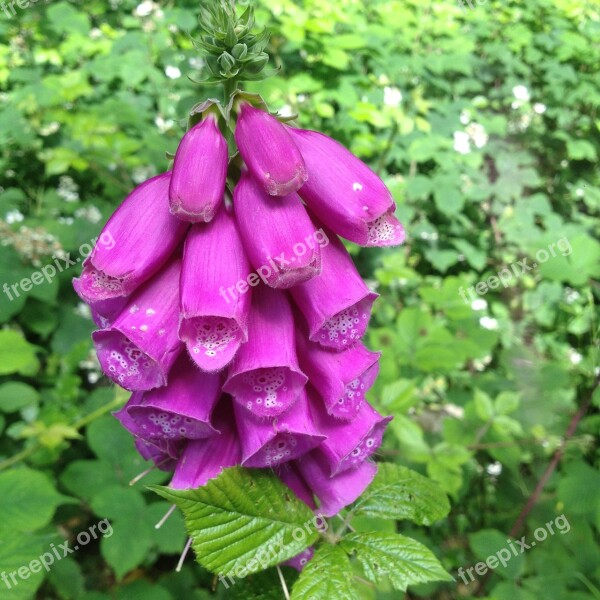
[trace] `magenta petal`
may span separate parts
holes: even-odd
[[[288,133],[289,129],[268,113],[253,107],[247,103],[241,103],[241,113],[236,126],[235,137],[240,154],[254,178],[261,183],[263,187],[270,195],[279,196],[284,196],[299,189],[307,179],[306,169],[300,152]]]
[[[248,341],[242,344],[229,369],[228,379],[223,387],[224,391],[232,395],[237,402],[258,416],[271,417],[279,415],[288,409],[297,399],[307,380],[299,367],[296,355],[293,314],[286,294],[262,285],[254,290],[248,328]]]
[[[127,412],[141,429],[146,432],[144,438],[187,439],[201,439],[218,433],[211,424],[211,414],[221,395],[221,376],[205,373],[196,368],[185,353],[182,353],[169,374],[169,385],[142,393],[138,402],[128,405]]]
[[[310,382],[323,400],[329,414],[339,419],[354,420],[358,412],[367,392],[374,383],[379,369],[378,360],[380,353],[370,352],[360,342],[342,352],[332,352],[315,343],[309,341],[302,331],[297,328],[296,337],[299,363],[303,371],[308,377]]]
[[[316,240],[322,239],[322,232],[317,231],[309,217],[299,197],[294,193],[276,199],[268,196],[247,172],[244,172],[234,191],[234,201],[235,217],[246,252],[251,263],[258,273],[254,275],[256,283],[261,279],[271,287],[280,288],[288,288],[318,275],[321,269],[321,245]]]
[[[316,450],[298,459],[295,463],[303,477],[310,485],[320,502],[319,512],[328,517],[332,517],[339,513],[342,509],[354,502],[370,484],[376,475],[377,467],[374,463],[368,461],[363,463],[355,469],[346,471],[331,478],[329,466],[323,457],[319,455]]]
[[[73,281],[74,288],[81,298],[88,303],[129,295],[142,283],[151,277],[163,266],[182,240],[189,225],[170,215],[168,207],[168,191],[171,174],[168,172],[153,178],[141,184],[130,194],[107,222],[90,256],[84,262],[81,276]]]
[[[177,465],[170,487],[177,489],[195,489],[206,484],[209,480],[218,476],[224,469],[239,464],[241,459],[241,450],[238,436],[232,425],[230,418],[217,418],[214,425],[220,429],[220,434],[201,440],[193,440],[188,443]],[[230,413],[230,405],[226,412]]]
[[[245,408],[236,403],[234,407],[238,432],[242,443],[242,465],[246,467],[262,468],[275,466],[295,459],[318,446],[326,438],[315,429],[305,392],[302,391],[297,401],[289,410],[273,420],[266,420],[258,418]]]
[[[369,290],[360,276],[349,255],[339,240],[331,235],[329,245],[322,248],[322,271],[320,275],[289,290],[294,301],[306,319],[309,328],[310,340],[338,351],[348,348],[359,341],[366,331],[372,305],[378,295]]]
[[[384,417],[376,411],[365,400],[361,405],[355,420],[351,422],[344,422],[328,415],[320,400],[312,393],[309,397],[317,428],[320,432],[326,435],[327,439],[319,446],[318,453],[322,455],[329,466],[331,477],[350,469],[354,469],[370,457],[380,447],[387,423],[394,417]]]
[[[302,477],[294,463],[287,463],[283,463],[283,464],[275,469],[275,472],[278,478],[294,493],[296,497],[302,501],[313,510],[317,508],[314,500],[313,493],[311,489]]]
[[[186,133],[180,142],[174,161],[169,193],[171,213],[185,221],[196,222],[210,222],[223,200],[228,164],[228,149],[226,141],[218,128],[216,116],[209,113],[205,118]]]
[[[143,391],[166,385],[169,371],[183,347],[177,336],[177,330],[179,318],[179,280],[181,269],[181,259],[174,259],[158,274],[136,292],[111,327],[94,332],[92,336],[95,344],[99,361],[105,374],[116,383],[126,389],[134,391]]]
[[[313,558],[314,554],[314,548],[311,546],[300,553],[294,557],[282,563],[283,566],[287,566],[293,568],[298,571],[301,572],[306,564]]]
[[[90,311],[95,324],[101,328],[106,328],[110,326],[128,303],[130,297],[124,296],[120,297],[90,303]]]
[[[290,135],[300,149],[305,161],[309,176],[306,184],[302,187],[300,194],[310,208],[322,222],[340,236],[363,246],[387,246],[401,244],[404,240],[404,230],[392,214],[395,206],[390,192],[381,179],[364,163],[338,142],[323,134],[312,131],[289,128]]]
[[[247,280],[250,269],[233,217],[223,208],[209,225],[193,225],[186,239],[180,289],[182,314],[179,329],[179,338],[186,343],[189,354],[198,366],[205,371],[217,371],[226,366],[233,358],[242,342],[247,341],[247,324],[251,295],[247,285],[243,294],[235,290],[236,283]]]

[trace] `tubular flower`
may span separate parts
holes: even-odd
[[[235,137],[239,151],[250,172],[255,180],[265,189],[268,194],[275,196],[284,196],[296,191],[307,181],[306,167],[302,155],[290,135],[290,128],[286,127],[271,115],[244,102],[241,106],[240,115],[235,132]]]
[[[391,194],[383,182],[372,170],[338,142],[318,132],[289,128],[290,135],[300,149],[308,170],[308,180],[299,193],[318,218],[337,234],[360,245],[367,246],[391,246],[400,244],[406,239],[403,227],[393,214],[395,205]]]
[[[183,220],[195,223],[211,221],[223,200],[228,166],[228,150],[226,141],[218,128],[216,116],[210,112],[205,118],[186,133],[180,143],[175,157],[169,190],[170,212]]]
[[[247,323],[251,297],[250,293],[240,294],[232,287],[231,292],[225,289],[233,283],[245,280],[250,272],[250,267],[245,255],[234,219],[224,207],[209,225],[193,225],[186,239],[180,285],[181,319],[178,336],[185,342],[191,357],[200,368],[207,371],[217,371],[226,366],[233,358],[242,342],[247,341]]]
[[[315,242],[315,229],[300,199],[294,192],[280,198],[273,198],[267,195],[247,172],[242,174],[241,178],[235,189],[234,200],[236,219],[239,224],[241,236],[250,261],[257,272],[256,283],[259,275],[269,286],[276,288],[288,288],[308,280],[320,273],[321,267],[321,245]]]
[[[337,143],[321,134],[291,128],[255,106],[241,93],[243,99],[218,108],[224,119],[206,117],[182,138],[173,170],[139,185],[109,220],[74,287],[91,308],[99,328],[92,336],[102,369],[117,384],[134,392],[126,406],[115,415],[133,436],[140,455],[160,469],[174,471],[171,487],[185,490],[203,485],[232,465],[272,469],[280,480],[315,513],[332,516],[357,499],[376,474],[374,458],[389,419],[375,411],[365,397],[377,374],[379,354],[368,350],[362,343],[376,295],[366,286],[336,233],[363,245],[392,245],[404,240],[402,226],[395,220],[391,196],[377,175]],[[231,161],[225,154],[223,120],[233,129],[239,153],[231,146]],[[309,548],[288,563],[299,569],[313,554]],[[237,126],[230,113],[239,109]]]
[[[171,172],[150,179],[139,186],[129,195],[109,220],[99,236],[99,240],[89,257],[85,260],[80,278],[74,280],[74,287],[79,296],[85,301],[89,303],[130,295],[137,287],[159,271],[184,238],[188,225],[170,214],[167,206],[168,194]]]

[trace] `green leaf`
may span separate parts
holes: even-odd
[[[113,533],[110,537],[104,536],[101,541],[101,551],[102,555],[109,565],[113,568],[118,579],[122,579],[125,575],[143,562],[151,547],[151,531],[141,514],[131,519],[122,519],[117,523],[112,523]]]
[[[353,533],[346,536],[341,540],[341,545],[347,552],[355,555],[362,568],[367,579],[375,583],[381,583],[384,578],[388,578],[396,590],[406,591],[408,586],[433,581],[453,581],[452,577],[447,573],[433,553],[423,545],[415,540],[400,535],[381,532],[370,532],[368,533]]]
[[[180,508],[184,514],[187,530],[193,540],[193,546],[200,564],[214,573],[228,573],[232,571],[248,574],[260,571],[293,557],[310,545],[319,537],[314,522],[315,517],[308,507],[292,495],[288,488],[273,475],[263,471],[235,467],[224,471],[220,476],[195,490],[175,490],[160,486],[148,486],[154,491]]]
[[[47,525],[51,520],[55,510],[61,504],[74,502],[73,500],[58,493],[47,477],[40,472],[25,467],[0,473],[0,512],[3,522],[10,523],[10,528],[22,531],[33,531]]]
[[[34,388],[24,383],[18,382],[8,382],[0,386],[0,411],[7,413],[15,412],[29,405],[37,403],[39,399],[39,394]]]
[[[16,331],[10,330],[2,330],[0,333],[0,375],[19,373],[26,375],[34,374],[39,365],[35,352],[35,347],[27,342],[23,336]]]
[[[390,463],[380,463],[376,477],[354,506],[352,512],[359,515],[399,520],[408,519],[420,525],[428,525],[445,517],[451,508],[447,496],[435,482],[412,470],[402,466]]]
[[[357,600],[357,591],[352,582],[352,568],[348,557],[340,546],[324,545],[318,549],[310,562],[305,566],[292,590],[291,600]]]

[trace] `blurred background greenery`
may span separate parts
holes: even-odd
[[[407,598],[468,598],[476,594],[498,600],[600,600],[599,346],[600,210],[600,2],[596,0],[475,0],[462,6],[456,0],[257,0],[257,19],[274,33],[269,50],[280,75],[245,88],[262,94],[272,110],[299,115],[299,125],[332,134],[379,172],[392,190],[409,237],[402,249],[352,249],[361,271],[381,295],[374,311],[368,344],[383,351],[381,374],[370,398],[381,411],[394,416],[380,456],[414,468],[439,482],[450,495],[453,507],[448,519],[428,528],[397,527],[424,542],[453,574],[499,550],[556,452],[563,450],[518,538],[563,512],[572,526],[568,534],[554,535],[483,582],[467,587],[459,580],[413,588]],[[188,81],[201,78],[202,63],[192,44],[198,3],[123,0],[72,2],[54,0],[0,11],[0,285],[17,283],[65,251],[77,259],[130,188],[169,166],[164,153],[175,151],[192,104],[220,92]],[[76,266],[16,297],[0,292],[0,571],[12,570],[101,519],[110,518],[115,535],[90,545],[9,591],[0,582],[0,598],[133,599],[281,598],[275,577],[258,578],[212,593],[213,577],[189,560],[180,575],[172,573],[186,536],[177,514],[159,532],[153,528],[169,505],[128,481],[145,467],[130,438],[108,414],[126,399],[102,378],[90,341],[92,321],[69,284],[80,268]],[[527,258],[528,265],[561,239],[556,254],[507,284],[463,300],[464,290]],[[376,594],[365,585],[364,599],[404,598],[397,592]],[[153,474],[144,482],[167,482],[165,476]]]

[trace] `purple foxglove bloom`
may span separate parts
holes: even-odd
[[[360,340],[367,328],[372,304],[378,295],[370,291],[363,281],[346,250],[338,239],[331,235],[330,244],[322,249],[322,271],[320,275],[290,289],[293,300],[304,316],[308,325],[310,340],[338,351],[349,348]]]
[[[303,371],[308,377],[310,382],[322,399],[326,407],[328,414],[336,418],[351,421],[355,419],[367,392],[375,381],[379,368],[378,360],[381,353],[369,352],[361,342],[342,352],[332,352],[315,343],[309,341],[303,331],[297,328],[296,333],[297,348],[299,363]]]
[[[321,267],[321,245],[314,242],[316,229],[309,217],[299,197],[294,193],[275,199],[268,196],[246,171],[242,176],[234,191],[234,206],[236,219],[248,258],[262,280],[270,286],[277,288],[288,288],[310,279],[319,274]],[[255,273],[256,283],[258,278]]]
[[[180,143],[175,157],[169,191],[171,213],[184,221],[197,222],[210,222],[223,200],[228,166],[228,145],[218,127],[216,115],[208,114],[205,118],[186,133]]]
[[[144,182],[131,193],[111,217],[105,226],[91,254],[84,262],[81,276],[73,281],[74,289],[83,300],[89,303],[130,295],[135,289],[158,271],[173,253],[183,239],[189,225],[170,214],[168,207],[168,191],[171,173],[167,172]]]
[[[223,387],[224,391],[234,396],[235,400],[259,417],[275,417],[286,411],[297,399],[307,380],[299,367],[296,355],[293,314],[286,293],[261,285],[254,290],[248,325],[248,341],[242,344],[229,369],[228,378]]]
[[[288,128],[271,115],[246,103],[242,103],[240,110],[240,116],[236,126],[235,137],[240,154],[253,177],[259,182],[269,195],[278,196],[285,196],[299,189],[307,179],[306,169],[301,153],[290,137]]]
[[[299,193],[310,208],[324,224],[341,236],[363,246],[391,246],[400,244],[406,239],[403,227],[393,214],[395,207],[391,194],[381,179],[364,163],[338,142],[323,134],[313,131],[289,128],[290,135],[299,148],[305,161],[308,172],[308,180]]]
[[[327,439],[320,445],[317,452],[324,458],[329,467],[331,477],[355,468],[367,460],[380,446],[387,423],[394,417],[384,417],[376,411],[365,400],[361,405],[355,420],[349,423],[334,418],[328,415],[320,399],[311,394],[310,399],[312,409],[318,430],[326,435]]]
[[[306,564],[313,558],[314,554],[314,549],[312,546],[307,548],[299,554],[285,562],[281,563],[283,566],[287,566],[293,568],[298,571],[301,572]]]
[[[91,315],[96,325],[101,328],[108,328],[120,313],[129,301],[129,297],[123,296],[124,297],[112,298],[107,300],[103,300],[91,303],[90,306]]]
[[[224,406],[220,406],[219,414],[215,420],[215,425],[221,433],[202,440],[193,440],[188,442],[182,455],[178,462],[170,487],[177,489],[195,489],[206,484],[209,480],[218,476],[224,469],[239,464],[241,459],[241,452],[238,434],[232,424],[230,416],[226,418],[225,414],[231,415],[231,408],[230,401],[225,401]]]
[[[92,336],[100,363],[105,374],[117,384],[131,391],[143,391],[166,385],[168,373],[183,347],[177,335],[177,328],[179,320],[179,279],[181,271],[181,259],[175,258],[166,265],[161,272],[139,289],[132,297],[121,313],[110,327],[94,332]]]
[[[168,440],[191,439],[201,439],[218,433],[211,424],[211,414],[221,395],[221,377],[216,374],[204,373],[196,368],[185,353],[181,353],[169,374],[169,385],[144,392],[135,392],[124,409],[140,428],[145,431],[144,439],[164,438]]]
[[[134,440],[136,448],[141,456],[146,460],[152,461],[158,469],[170,472],[174,471],[177,464],[177,459],[171,456],[172,455],[153,443],[138,438]]]
[[[296,466],[292,463],[288,462],[289,463],[284,463],[280,466],[275,468],[275,473],[280,480],[294,493],[296,497],[302,501],[313,510],[317,509],[312,490],[300,474]]]
[[[262,468],[271,467],[293,460],[317,447],[326,438],[315,429],[305,391],[303,389],[298,399],[291,409],[271,421],[259,418],[242,406],[236,403],[234,409],[238,431],[242,444],[242,465],[246,467]]]
[[[181,309],[182,314],[179,329],[179,338],[186,343],[189,354],[197,365],[205,371],[215,371],[221,369],[231,361],[242,342],[247,341],[247,323],[251,297],[248,285],[236,285],[247,280],[250,269],[233,217],[223,207],[209,225],[193,225],[186,239],[180,287]],[[239,289],[245,289],[245,293],[240,293]]]
[[[318,512],[327,517],[333,517],[344,508],[355,501],[371,483],[377,472],[377,465],[368,461],[363,463],[355,469],[346,471],[331,478],[329,466],[325,460],[316,450],[298,459],[295,463],[303,477],[309,484],[320,502]]]

